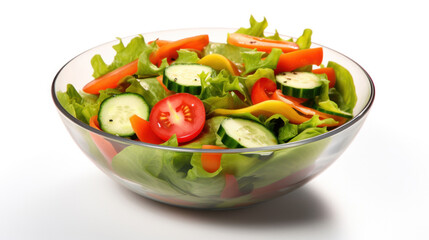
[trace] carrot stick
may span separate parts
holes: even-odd
[[[212,173],[217,171],[221,165],[221,161],[222,153],[202,153],[201,156],[201,161],[203,169],[210,173]],[[224,147],[222,147],[214,145],[204,145],[203,144],[202,149],[227,149]]]
[[[167,58],[167,61],[170,62],[178,57],[177,50],[184,49],[193,49],[201,51],[209,42],[209,38],[208,35],[198,35],[196,36],[190,37],[171,42],[167,43],[159,48],[153,53],[152,53],[150,57],[150,61],[154,64],[159,66],[164,58]]]
[[[136,115],[133,115],[130,119],[131,125],[137,136],[140,141],[153,144],[160,144],[164,142],[164,141],[157,136],[152,130],[148,121],[145,120]]]
[[[116,69],[90,82],[83,87],[83,91],[90,94],[99,94],[99,90],[104,90],[108,88],[115,88],[117,87],[120,80],[125,77],[131,75],[135,74],[137,72],[138,60],[136,60]]]
[[[305,49],[291,52],[282,54],[279,59],[277,65],[276,72],[289,72],[294,70],[300,67],[303,67],[309,65],[321,65],[323,58],[323,48],[311,48],[309,49]]]

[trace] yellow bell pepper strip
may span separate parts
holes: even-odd
[[[320,118],[325,119],[331,118],[337,121],[329,124],[323,124],[318,127],[323,127],[325,126],[330,127],[334,127],[339,126],[345,123],[347,120],[346,118],[329,114],[318,111],[314,109],[303,106],[301,103],[288,96],[283,95],[280,90],[276,90],[271,97],[271,99],[276,100],[282,101],[290,106],[298,112],[304,115],[311,117],[314,115],[318,115]]]
[[[237,109],[218,109],[214,110],[211,114],[215,116],[220,115],[224,116],[236,114],[249,113],[255,116],[264,115],[269,117],[275,114],[280,114],[286,117],[292,123],[296,124],[300,124],[311,119],[297,113],[290,105],[281,101],[275,100],[267,100],[245,108]]]
[[[209,54],[204,57],[197,62],[197,63],[208,66],[218,71],[224,69],[228,70],[231,74],[235,76],[239,76],[240,74],[239,70],[238,69],[234,63],[224,56],[220,54]]]

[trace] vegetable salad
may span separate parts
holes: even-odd
[[[211,42],[209,35],[190,36],[179,40],[157,39],[148,42],[140,35],[135,37],[125,46],[121,39],[113,47],[116,53],[113,61],[108,65],[98,53],[91,60],[94,79],[79,90],[69,83],[66,91],[57,93],[58,100],[71,115],[94,128],[115,135],[147,143],[190,148],[216,149],[261,147],[298,141],[320,135],[343,124],[353,117],[353,109],[357,100],[353,79],[349,71],[336,62],[330,61],[323,65],[323,47],[311,47],[312,30],[306,29],[298,39],[282,39],[277,31],[271,36],[264,35],[268,24],[265,18],[260,23],[251,16],[249,28],[241,28],[226,35],[224,43]],[[193,196],[210,196],[237,197],[246,189],[246,193],[263,188],[286,177],[311,168],[311,162],[323,148],[322,144],[315,144],[310,149],[295,150],[267,157],[271,161],[261,161],[261,156],[209,154],[185,153],[174,156],[164,156],[160,150],[129,146],[123,149],[116,146],[107,146],[108,150],[103,153],[117,174],[149,188],[155,188],[167,196],[182,196],[178,193],[189,193]],[[241,190],[230,195],[224,190],[231,182]],[[93,139],[100,149],[100,140]],[[187,194],[180,199],[191,200]],[[294,161],[282,161],[286,156]],[[151,161],[146,156],[155,156]],[[203,188],[210,183],[210,189]],[[252,179],[250,186],[248,179]]]

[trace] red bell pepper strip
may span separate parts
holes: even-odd
[[[335,86],[336,80],[335,70],[333,68],[329,67],[324,67],[326,68],[321,68],[312,70],[313,73],[318,74],[326,74],[327,77],[330,82],[329,84],[329,88],[331,88]]]
[[[104,90],[108,88],[116,88],[121,79],[127,76],[135,74],[137,72],[138,64],[138,60],[136,60],[116,69],[100,77],[95,79],[87,84],[83,87],[83,91],[90,94],[99,94],[99,90]]]
[[[274,48],[279,48],[285,53],[299,50],[299,46],[295,43],[290,41],[279,40],[275,40],[258,37],[248,35],[239,33],[230,33],[228,36],[227,41],[229,44],[241,47],[253,49],[258,49],[256,50],[269,53]]]
[[[323,58],[323,48],[319,47],[320,48],[313,48],[300,50],[282,54],[279,58],[275,71],[276,73],[283,72],[289,72],[294,70],[300,67],[303,67],[309,65],[321,65]]]
[[[265,78],[261,78],[253,85],[251,95],[252,103],[255,104],[268,100],[272,99],[274,93],[277,89],[276,83],[273,81],[269,79]],[[287,96],[287,98],[296,104],[300,104],[308,100],[309,99],[301,98],[297,98],[289,96]]]
[[[190,37],[167,43],[158,48],[155,52],[151,54],[150,59],[151,62],[156,65],[159,66],[164,58],[167,58],[167,61],[170,62],[178,57],[177,51],[181,49],[192,49],[200,51],[209,43],[209,35],[198,35],[196,36]]]

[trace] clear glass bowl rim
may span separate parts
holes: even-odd
[[[368,101],[360,112],[350,120],[343,125],[318,136],[290,143],[286,143],[262,147],[256,148],[217,149],[206,149],[190,148],[176,147],[152,144],[124,138],[106,133],[98,130],[80,121],[65,110],[59,102],[56,96],[55,85],[59,75],[66,66],[75,59],[89,51],[104,45],[115,42],[115,40],[98,45],[79,54],[71,59],[58,71],[53,80],[51,87],[51,94],[55,105],[62,115],[75,124],[89,131],[114,141],[124,143],[128,145],[138,145],[145,147],[170,151],[181,152],[215,153],[244,153],[259,152],[274,151],[283,149],[296,147],[318,141],[338,134],[358,122],[367,115],[375,99],[375,87],[372,79],[365,69],[352,59],[345,55],[337,51],[314,42],[313,43],[318,45],[335,53],[341,55],[351,61],[363,71],[370,85],[370,95]],[[140,35],[152,34],[165,32],[178,31],[217,30],[223,30],[232,32],[238,30],[233,28],[185,28],[181,29],[175,29],[144,33]],[[128,39],[137,35],[131,35],[122,39]],[[285,37],[290,37],[283,35],[279,35]]]

